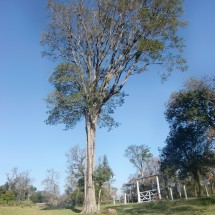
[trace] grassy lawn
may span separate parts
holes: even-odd
[[[25,208],[17,207],[0,207],[0,215],[71,215],[76,214],[78,213],[73,213],[71,210],[67,209],[59,209],[47,210],[43,210],[39,208],[35,207],[23,207]]]
[[[118,215],[143,215],[141,214],[148,215],[201,215],[215,215],[215,195],[214,197],[204,198],[192,199],[184,200],[166,201],[146,203],[138,203],[128,204],[124,205],[124,204],[112,206],[103,206],[102,210],[109,209],[107,208],[112,208],[116,209]],[[1,206],[0,209],[0,215],[75,215],[80,214],[80,209],[75,209],[72,210],[68,209],[43,209],[36,207],[5,207]]]

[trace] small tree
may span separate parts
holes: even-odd
[[[79,180],[84,178],[84,166],[86,153],[84,149],[81,149],[79,145],[75,145],[75,146],[70,148],[69,152],[66,153],[67,161],[67,171],[68,175],[67,178],[67,182],[66,187],[67,185],[67,190],[71,190],[71,191],[76,187]]]
[[[137,193],[136,180],[138,177],[137,175],[130,175],[127,182],[123,184],[121,190],[129,196],[129,200],[133,201],[131,202],[136,202],[138,201],[137,197]]]
[[[19,168],[13,168],[10,173],[6,173],[7,177],[8,191],[10,191],[15,195],[17,199],[22,201],[26,199],[30,194],[31,190],[30,189],[32,186],[32,180],[30,176],[30,172],[28,171],[19,172],[18,169]]]
[[[98,166],[97,166],[95,171],[94,178],[96,186],[98,189],[98,210],[100,210],[101,195],[102,189],[105,183],[107,184],[107,189],[109,196],[110,194],[110,181],[113,176],[113,172],[108,163],[107,157],[104,155],[101,161],[100,159],[99,162]]]
[[[66,128],[73,128],[80,120],[84,119],[86,128],[87,143],[86,148],[85,183],[85,201],[83,211],[89,213],[97,211],[93,175],[95,168],[95,137],[97,124],[110,127],[117,125],[111,116],[115,108],[123,103],[125,94],[121,91],[131,75],[145,71],[149,65],[156,64],[165,66],[170,73],[175,67],[184,70],[184,61],[181,57],[181,53],[183,46],[183,42],[181,38],[177,36],[178,29],[184,26],[184,22],[178,19],[182,13],[182,0],[94,0],[90,1],[84,0],[72,0],[67,4],[57,2],[50,0],[48,6],[50,18],[50,22],[46,32],[43,34],[42,43],[45,49],[43,55],[58,60],[59,64],[54,71],[50,79],[55,88],[54,92],[49,95],[48,99],[49,111],[48,124],[54,124],[61,123],[66,125]]]
[[[75,202],[75,205],[82,203],[83,203],[84,185],[84,166],[86,153],[84,149],[80,148],[80,146],[78,145],[74,145],[76,146],[70,148],[69,152],[66,153],[67,161],[67,174],[68,172],[66,187],[66,193],[71,197],[73,202]]]
[[[58,172],[57,172],[53,169],[48,169],[46,178],[42,181],[43,187],[44,185],[44,189],[45,199],[46,199],[48,204],[55,206],[57,206],[58,202],[58,198],[60,193],[59,186],[59,176]]]
[[[148,146],[144,145],[136,146],[138,145],[130,145],[125,151],[125,155],[130,161],[138,170],[142,177],[144,176],[144,172],[148,167],[149,160],[152,156],[152,155]]]
[[[34,192],[30,197],[30,200],[34,203],[42,203],[47,202],[44,192],[45,191],[38,191]]]

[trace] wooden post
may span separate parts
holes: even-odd
[[[124,204],[127,204],[126,193],[124,195]]]
[[[115,205],[116,204],[115,199],[115,195],[113,198],[113,205]]]
[[[185,198],[186,200],[187,198],[186,186],[184,184],[183,186]]]
[[[206,184],[205,187],[207,197],[209,197],[209,195],[208,190]]]
[[[138,202],[141,202],[140,198],[139,185],[139,181],[137,179],[137,190]]]
[[[158,195],[159,200],[161,200],[161,195],[160,190],[159,179],[157,175],[156,177],[156,181],[157,185]]]
[[[172,188],[171,187],[169,188],[171,200],[173,200]]]

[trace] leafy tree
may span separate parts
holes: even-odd
[[[95,172],[94,177],[95,182],[96,186],[98,189],[98,210],[100,210],[101,195],[102,189],[105,183],[107,183],[109,190],[109,195],[110,193],[110,181],[113,176],[113,172],[108,163],[107,157],[104,155],[102,159],[103,160],[100,160]]]
[[[185,127],[190,124],[195,124],[200,127],[200,123],[202,128],[207,132],[208,138],[212,141],[215,134],[215,78],[206,78],[206,77],[199,80],[192,78],[187,81],[184,88],[178,92],[174,92],[171,96],[169,101],[167,105],[167,110],[165,114],[168,122],[169,122],[172,129],[176,129],[181,126]]]
[[[130,175],[127,182],[123,184],[121,190],[129,196],[129,200],[133,201],[131,202],[136,202],[138,201],[137,197],[137,193],[136,180],[138,177],[137,175]]]
[[[170,73],[174,68],[185,69],[184,62],[181,56],[181,51],[183,47],[183,40],[177,36],[178,29],[184,26],[184,22],[179,19],[182,13],[182,0],[96,0],[90,1],[84,0],[80,1],[76,0],[71,0],[66,3],[57,2],[50,0],[48,3],[50,21],[47,30],[43,35],[42,42],[44,49],[43,55],[57,60],[59,64],[56,68],[51,76],[50,81],[54,86],[55,90],[49,96],[47,100],[49,108],[49,116],[46,123],[54,125],[60,123],[65,124],[67,129],[72,128],[81,120],[85,120],[87,143],[86,151],[85,200],[83,212],[89,213],[97,211],[95,193],[95,188],[93,179],[95,151],[95,137],[97,125],[110,127],[118,125],[111,116],[115,108],[123,103],[125,94],[122,89],[131,75],[145,71],[149,65],[156,64],[163,65]]]
[[[0,186],[0,204],[7,204],[11,201],[15,201],[16,199],[16,198],[13,192],[9,191],[8,190],[8,185],[7,183],[4,185]]]
[[[2,202],[7,204],[12,201],[16,201],[17,200],[13,192],[9,191],[7,192],[6,192],[2,194],[0,194],[0,200],[2,200]]]
[[[30,197],[30,200],[34,203],[43,203],[48,201],[46,199],[43,191],[36,191],[38,192],[34,192]]]
[[[144,145],[136,146],[138,145],[130,145],[125,151],[125,155],[128,159],[129,157],[130,162],[137,168],[143,178],[144,175],[144,171],[148,168],[149,159],[153,156],[152,155],[148,146]]]
[[[213,86],[209,84],[209,82],[203,79],[199,81],[192,79],[187,82],[185,89],[181,90],[177,93],[173,93],[167,106],[166,117],[170,124],[170,133],[166,140],[167,145],[161,150],[161,169],[163,172],[166,168],[170,169],[173,174],[177,171],[180,177],[184,178],[188,176],[192,176],[198,185],[198,195],[201,195],[201,187],[200,182],[201,176],[206,176],[210,167],[214,167],[215,157],[214,145],[215,107],[215,95]]]

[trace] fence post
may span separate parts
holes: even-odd
[[[156,177],[156,181],[157,185],[158,195],[159,200],[161,200],[161,195],[160,190],[159,179],[157,175]]]
[[[187,198],[186,186],[184,184],[183,186],[185,198],[186,200]]]
[[[126,192],[124,195],[124,204],[127,204]]]
[[[169,188],[171,199],[172,201],[173,199],[172,188],[171,187]]]
[[[137,190],[138,202],[141,202],[140,197],[139,185],[139,181],[137,179]]]

